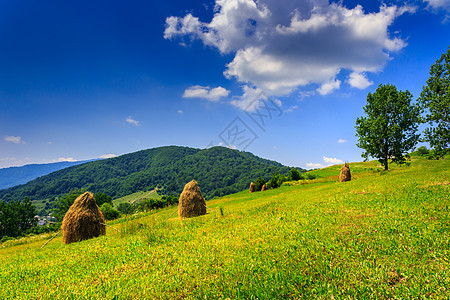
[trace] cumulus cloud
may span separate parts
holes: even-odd
[[[136,126],[140,126],[139,125],[140,122],[134,119],[130,116],[127,118],[126,117],[126,122],[132,124]]]
[[[349,142],[345,139],[338,139],[337,143],[342,144],[342,143],[346,143]]]
[[[10,142],[17,144],[25,144],[26,142],[22,140],[23,139],[19,136],[6,136],[4,139],[5,141]]]
[[[306,163],[306,167],[315,169],[316,168],[321,168],[325,167],[325,166],[319,163]]]
[[[228,96],[230,92],[224,88],[220,86],[215,88],[211,88],[208,86],[204,87],[204,86],[195,85],[190,87],[185,90],[183,95],[181,96],[184,98],[199,98],[204,99],[215,102],[220,100],[220,99]]]
[[[360,89],[364,89],[368,87],[373,84],[373,82],[368,80],[367,76],[363,73],[352,72],[349,76],[348,80],[347,81],[350,85],[351,86]]]
[[[177,113],[180,114],[184,114],[184,111],[182,110],[177,110]]]
[[[332,80],[332,81],[322,84],[320,88],[319,88],[316,90],[320,93],[318,94],[325,95],[330,94],[333,90],[341,88],[340,87],[341,81],[339,80]]]
[[[299,1],[285,0],[281,6],[276,0],[216,0],[215,14],[209,22],[203,22],[191,14],[181,17],[171,16],[166,19],[164,38],[185,42],[197,39],[207,46],[217,49],[220,53],[234,55],[233,59],[227,64],[224,74],[227,78],[233,78],[250,88],[262,90],[267,96],[284,96],[298,88],[312,84],[318,86],[318,92],[325,95],[340,87],[340,81],[336,78],[342,70],[348,70],[355,74],[349,80],[350,85],[359,88],[369,83],[364,74],[381,70],[391,58],[391,53],[399,51],[406,46],[406,42],[399,36],[393,36],[388,29],[398,17],[406,12],[414,12],[414,8],[408,6],[382,5],[377,12],[366,13],[360,4],[351,9],[344,7],[342,2],[332,3],[322,0]]]
[[[335,158],[328,158],[330,157],[323,156],[324,163],[325,162],[329,164],[339,164],[343,163],[343,161],[339,159]]]
[[[105,154],[103,155],[102,155],[98,158],[102,159],[105,159],[117,157],[117,155],[115,154]]]
[[[255,111],[260,105],[260,101],[267,100],[267,97],[260,88],[253,88],[246,85],[244,86],[243,87],[243,95],[238,97],[235,97],[231,102],[232,105],[245,111]]]

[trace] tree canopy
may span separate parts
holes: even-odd
[[[428,123],[429,127],[424,130],[424,141],[428,142],[435,151],[435,155],[438,157],[444,155],[450,146],[450,46],[445,54],[444,52],[441,57],[430,67],[430,76],[425,86],[424,86],[419,99],[426,114],[423,120]]]
[[[387,171],[388,169],[388,159],[400,164],[405,162],[405,155],[414,148],[418,141],[420,136],[417,132],[420,116],[420,111],[419,107],[411,102],[412,94],[408,91],[398,91],[394,85],[387,84],[385,85],[380,85],[374,93],[369,93],[367,97],[367,102],[364,108],[365,116],[357,118],[355,127],[358,140],[357,146],[365,150],[361,155],[366,160],[370,157],[377,158]]]

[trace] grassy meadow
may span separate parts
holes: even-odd
[[[202,217],[180,220],[173,213],[176,207],[124,217],[109,223],[121,232],[108,228],[106,236],[64,246],[60,235],[43,249],[39,249],[51,235],[35,236],[0,244],[0,299],[258,299],[409,299],[449,299],[450,293],[450,157],[436,161],[414,156],[409,166],[391,166],[392,170],[385,172],[378,162],[351,163],[352,182],[337,183],[340,166],[312,171],[318,178],[311,181],[288,182],[279,189],[250,194],[246,191],[207,202],[208,214]]]

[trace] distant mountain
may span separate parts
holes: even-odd
[[[260,158],[248,152],[243,152],[222,147],[215,147],[203,150],[176,146],[169,146],[144,150],[108,159],[95,161],[67,168],[36,179],[26,184],[0,191],[0,200],[7,201],[23,199],[28,196],[31,200],[47,200],[51,202],[56,198],[73,190],[83,188],[93,192],[102,192],[117,198],[142,190],[150,190],[156,187],[162,188],[161,193],[169,195],[179,195],[186,183],[193,179],[197,180],[204,196],[208,198],[225,195],[241,191],[249,187],[250,182],[261,176],[266,180],[270,179],[272,173],[288,174],[290,168],[276,162]]]
[[[86,161],[66,162],[60,162],[44,164],[31,164],[23,166],[17,167],[12,167],[0,169],[0,190],[12,187],[17,185],[24,184],[32,180],[37,178],[68,167],[77,165],[92,161],[91,159]]]

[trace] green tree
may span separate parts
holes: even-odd
[[[118,218],[119,216],[120,218],[120,213],[118,210],[114,209],[112,205],[109,203],[103,203],[100,207],[100,209],[102,213],[106,220],[113,220]]]
[[[412,94],[408,91],[398,91],[394,85],[386,84],[388,85],[380,85],[374,93],[369,93],[367,97],[367,103],[364,109],[366,116],[357,118],[355,127],[358,140],[357,146],[365,150],[362,154],[366,161],[370,157],[377,158],[387,171],[388,169],[388,159],[392,159],[393,162],[400,164],[405,162],[405,156],[409,150],[413,149],[419,139],[420,135],[416,134],[420,118],[420,108],[411,102]]]
[[[301,179],[301,175],[298,169],[296,168],[292,168],[290,172],[289,177],[291,180],[297,181]]]
[[[266,183],[264,179],[262,177],[258,177],[255,182],[255,190],[257,191],[261,191],[262,186]]]
[[[429,154],[429,150],[424,146],[422,146],[418,148],[417,149],[416,151],[419,156],[424,156]]]
[[[426,113],[423,121],[428,123],[430,127],[426,128],[424,132],[424,141],[428,142],[434,150],[434,155],[438,158],[444,156],[450,146],[450,46],[446,52],[431,67],[430,72],[430,76],[422,90],[419,100]]]
[[[30,199],[27,197],[22,201],[17,202],[15,208],[17,212],[17,224],[16,224],[19,228],[20,233],[22,233],[33,227],[37,225],[37,220],[34,218],[37,212],[35,207],[32,203]]]
[[[103,205],[105,203],[110,203],[108,204],[112,205],[112,197],[104,193],[98,192],[93,195],[95,199],[97,204],[99,207]]]

